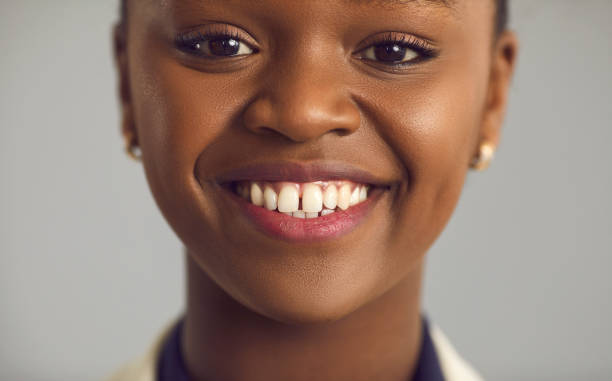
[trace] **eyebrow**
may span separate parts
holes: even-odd
[[[370,5],[383,7],[388,8],[402,7],[409,6],[415,3],[425,3],[436,6],[441,6],[447,8],[452,9],[454,4],[455,0],[347,0],[347,2],[359,5]]]
[[[424,3],[431,6],[436,6],[446,8],[450,10],[454,9],[454,6],[457,0],[343,0],[347,3],[357,5],[365,5],[376,6],[389,9],[401,8],[408,7]],[[202,2],[206,4],[207,0],[199,0],[201,1],[196,1],[197,3]]]

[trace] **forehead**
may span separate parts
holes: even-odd
[[[414,17],[423,16],[436,19],[441,22],[448,22],[456,25],[479,23],[485,18],[494,19],[495,1],[489,0],[122,0],[130,10],[126,12],[126,19],[135,16],[156,15],[181,14],[196,17],[201,13],[206,14],[207,10],[220,11],[229,15],[237,11],[254,16],[259,15],[270,20],[279,17],[289,22],[288,17],[296,16],[298,22],[307,21],[312,17],[305,18],[298,15],[308,13],[318,16],[325,14],[333,20],[340,21],[349,21],[355,17],[361,20],[365,17],[371,20],[406,20],[405,17],[410,17],[413,22]]]
[[[449,9],[454,9],[460,0],[335,0],[335,2],[347,6],[363,7],[364,6],[376,8],[395,9],[421,7],[435,7]],[[266,3],[274,3],[274,0],[139,0],[130,0],[133,2],[145,5],[157,5],[163,8],[170,6],[196,6],[219,5],[230,5],[245,4],[262,5]],[[128,0],[122,0],[125,5]]]
[[[255,20],[261,25],[271,25],[281,23],[291,26],[304,25],[365,25],[384,24],[388,26],[394,24],[395,28],[414,27],[418,24],[421,30],[413,30],[422,35],[426,30],[441,29],[449,30],[456,29],[467,34],[471,31],[479,33],[492,34],[495,19],[496,1],[492,0],[122,0],[127,6],[125,19],[138,18],[137,24],[148,23],[154,20],[161,22],[175,22],[177,17],[187,20],[204,20],[210,17],[224,19],[234,17]]]

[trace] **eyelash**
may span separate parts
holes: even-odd
[[[241,44],[247,44],[250,48],[250,45],[245,43],[240,37],[239,33],[225,25],[224,25],[222,30],[211,31],[206,33],[203,33],[199,31],[194,31],[177,35],[175,40],[175,44],[178,49],[187,53],[209,59],[214,59],[231,58],[231,56],[227,57],[211,57],[205,56],[199,53],[196,45],[204,43],[210,40],[220,39],[221,40],[233,40],[237,41]],[[257,49],[252,48],[256,53]]]
[[[431,44],[423,40],[413,36],[401,35],[401,37],[396,37],[396,33],[388,32],[381,37],[376,38],[372,41],[370,41],[368,46],[361,51],[363,51],[374,47],[394,45],[409,49],[417,53],[418,57],[402,63],[389,64],[378,61],[374,61],[376,62],[392,68],[401,68],[413,65],[419,62],[422,62],[434,58],[438,56],[438,51],[431,46]]]
[[[400,35],[401,37],[396,37],[397,33],[389,32],[380,37],[374,38],[367,47],[361,50],[362,51],[382,46],[397,45],[403,48],[409,49],[417,53],[417,57],[406,62],[394,63],[389,64],[384,62],[370,59],[366,59],[383,65],[389,68],[394,69],[402,68],[437,57],[439,52],[431,46],[428,42],[413,36]],[[257,54],[258,50],[252,47],[241,39],[239,33],[228,26],[224,25],[222,30],[219,30],[203,33],[199,31],[194,31],[178,35],[175,40],[175,44],[178,49],[186,53],[194,55],[207,59],[219,59],[237,57],[241,55],[211,57],[201,54],[196,46],[214,39],[225,40],[234,40],[241,44],[245,44]]]

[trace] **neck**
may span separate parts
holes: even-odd
[[[410,380],[415,368],[421,343],[420,293],[422,266],[380,297],[339,320],[324,323],[298,326],[284,324],[254,312],[237,302],[216,285],[187,254],[187,306],[182,345],[186,366],[194,381],[215,380],[270,380],[277,379],[306,380]]]

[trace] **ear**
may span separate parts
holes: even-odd
[[[486,142],[491,143],[494,147],[498,146],[502,127],[506,111],[509,90],[516,63],[516,59],[518,51],[518,41],[516,35],[511,31],[504,31],[497,39],[493,47],[490,75],[487,96],[483,116],[481,132],[478,143]]]
[[[113,47],[114,57],[118,75],[118,85],[121,114],[121,131],[125,141],[126,149],[130,147],[135,147],[139,146],[137,132],[135,124],[129,77],[127,46],[127,31],[125,25],[118,23],[113,27]]]

